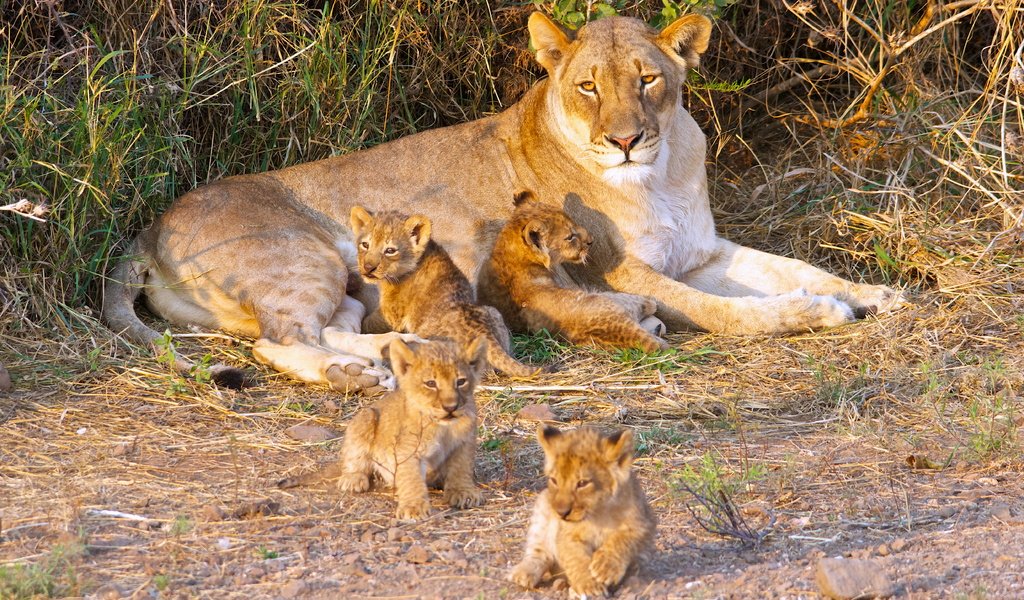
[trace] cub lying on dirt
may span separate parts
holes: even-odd
[[[484,265],[479,277],[478,291],[481,302],[499,308],[511,330],[531,333],[544,329],[564,337],[573,343],[614,349],[635,347],[650,352],[667,348],[667,343],[642,326],[647,323],[656,331],[663,331],[665,326],[653,315],[658,305],[653,298],[618,292],[590,292],[571,281],[561,268],[562,263],[585,263],[593,240],[588,231],[578,225],[557,207],[536,202],[531,191],[516,194],[514,202],[517,208],[498,236],[490,258]]]
[[[526,588],[535,587],[546,573],[560,567],[565,571],[571,589],[576,595],[601,596],[620,583],[638,555],[649,546],[655,534],[656,520],[638,480],[631,470],[634,454],[632,433],[628,429],[605,435],[590,426],[567,432],[540,425],[536,434],[545,454],[545,473],[548,477],[548,488],[537,497],[527,537],[525,558],[508,574],[511,581]]]
[[[466,508],[483,504],[483,494],[475,485],[473,473],[476,443],[477,413],[473,394],[485,364],[486,340],[478,338],[463,349],[450,341],[432,341],[410,347],[398,339],[390,347],[391,362],[399,387],[369,407],[359,411],[348,425],[339,461],[324,470],[279,481],[278,487],[288,488],[340,477],[337,488],[344,492],[364,492],[369,490],[372,476],[376,475],[385,485],[394,488],[398,501],[396,516],[400,519],[420,519],[431,512],[427,485],[443,486],[445,502],[454,507]]]

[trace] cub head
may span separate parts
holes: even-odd
[[[507,226],[515,229],[532,261],[550,268],[562,263],[586,262],[588,252],[594,240],[586,229],[578,225],[561,210],[553,206],[537,202],[531,191],[524,191],[516,194],[514,201],[516,208]]]
[[[656,172],[655,164],[660,155],[668,151],[664,144],[679,113],[685,112],[680,103],[680,93],[688,70],[696,66],[702,53],[707,49],[711,28],[710,20],[700,15],[683,16],[659,32],[639,20],[625,17],[606,17],[587,24],[574,34],[567,33],[541,13],[535,12],[529,18],[529,31],[537,60],[549,73],[548,104],[555,121],[552,126],[566,135],[570,144],[609,182],[643,182]]]
[[[393,211],[381,211],[373,215],[361,206],[355,206],[351,209],[350,221],[356,239],[359,271],[363,278],[370,282],[385,280],[393,283],[414,270],[427,247],[430,240],[431,222],[427,217],[420,215],[407,216]]]
[[[629,479],[634,454],[632,433],[629,429],[606,434],[590,426],[566,432],[550,426],[540,425],[536,434],[545,455],[545,473],[548,478],[548,500],[553,511],[562,519],[568,521],[581,521],[603,509]]]
[[[390,358],[398,383],[398,387],[405,395],[407,400],[423,414],[442,424],[447,424],[462,416],[475,416],[474,390],[486,365],[486,339],[482,335],[464,348],[460,348],[456,343],[448,341],[432,341],[411,347],[400,340],[393,341],[390,346]]]

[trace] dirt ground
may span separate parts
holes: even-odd
[[[816,598],[815,567],[822,557],[874,558],[893,582],[898,598],[1024,598],[1024,500],[1019,443],[1021,364],[1021,301],[1011,298],[1000,303],[950,302],[940,294],[921,293],[901,312],[814,334],[764,339],[688,334],[671,336],[676,351],[650,358],[573,349],[540,339],[527,340],[519,354],[559,365],[559,372],[525,383],[491,377],[477,394],[482,416],[476,472],[488,498],[483,508],[445,511],[436,495],[434,516],[414,524],[393,521],[394,501],[386,491],[341,496],[327,487],[278,490],[274,481],[332,460],[339,441],[302,442],[284,433],[292,425],[307,423],[343,431],[346,420],[365,400],[282,380],[250,363],[248,342],[201,336],[182,338],[181,349],[248,366],[255,385],[239,392],[184,381],[143,356],[129,354],[112,338],[95,339],[93,353],[48,339],[2,337],[3,360],[12,372],[15,389],[0,405],[0,595],[160,598],[562,598],[568,594],[557,581],[528,592],[503,581],[508,568],[519,560],[529,512],[540,484],[541,453],[532,436],[536,424],[518,416],[525,404],[548,403],[564,423],[632,427],[640,452],[636,464],[659,519],[656,553],[617,591],[618,598]],[[679,481],[725,484],[748,525],[768,533],[757,546],[704,531],[687,508],[695,502]]]

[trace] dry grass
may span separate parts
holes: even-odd
[[[98,68],[99,47],[71,44],[88,32],[70,12],[55,21],[38,2],[19,33],[5,27],[4,36],[32,47],[11,45],[5,91],[1,206],[31,191],[54,207],[46,225],[0,210],[0,361],[12,374],[16,388],[0,405],[0,597],[84,595],[110,582],[127,595],[274,597],[285,583],[305,579],[308,593],[414,597],[425,589],[441,597],[496,597],[508,588],[499,579],[519,550],[541,458],[517,409],[545,402],[569,423],[624,424],[635,429],[642,452],[638,464],[661,521],[658,556],[650,565],[654,580],[631,588],[650,597],[813,595],[808,568],[820,553],[878,556],[901,581],[905,597],[1013,597],[1022,594],[1021,388],[1024,369],[1021,136],[1024,123],[1021,100],[1020,2],[924,3],[908,11],[881,3],[756,4],[755,10],[724,12],[703,69],[708,83],[691,87],[688,104],[711,137],[710,179],[721,234],[749,245],[813,262],[848,278],[890,283],[908,289],[914,304],[898,313],[814,334],[762,339],[690,333],[672,335],[673,353],[636,358],[524,339],[521,352],[558,363],[560,370],[524,386],[491,379],[479,394],[483,417],[477,470],[489,500],[482,509],[438,515],[416,526],[392,523],[393,501],[384,493],[340,500],[328,489],[275,490],[271,482],[333,458],[338,443],[300,443],[282,434],[291,425],[310,421],[339,429],[363,401],[287,381],[253,363],[248,340],[201,336],[178,338],[188,352],[243,366],[257,374],[255,386],[238,393],[183,381],[103,329],[90,307],[97,273],[111,248],[147,221],[177,191],[219,175],[287,164],[368,145],[409,131],[477,116],[513,100],[533,77],[521,27],[528,8],[499,3],[483,14],[460,3],[337,4],[327,24],[284,2],[234,4],[191,21],[195,39],[212,41],[244,23],[262,23],[250,41],[264,53],[250,65],[235,47],[214,45],[192,74],[194,87],[150,113],[142,87],[112,94],[135,119],[172,123],[188,132],[170,147],[124,144],[104,163],[75,144],[101,129],[61,129],[79,117],[90,69],[109,88],[129,68],[180,84],[181,75],[167,66],[188,3],[146,4],[103,33],[110,47],[130,48]],[[774,532],[754,551],[703,532],[689,514],[680,478],[687,473],[728,485],[744,517],[756,525],[775,514]],[[210,520],[211,506],[239,512],[265,499],[279,503],[276,515]],[[46,93],[34,79],[59,55],[65,67]],[[356,37],[377,71],[353,71],[358,56],[345,54]],[[147,44],[132,42],[131,24],[151,20]],[[649,17],[662,6],[640,1],[621,8]],[[32,101],[46,118],[20,129]],[[912,455],[943,469],[911,469],[905,460]],[[417,545],[428,551],[425,564],[408,554]],[[391,24],[405,36],[389,51]],[[114,139],[132,139],[129,119]],[[888,547],[899,537],[910,545],[900,553]],[[252,80],[256,94],[229,83]]]

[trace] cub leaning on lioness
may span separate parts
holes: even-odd
[[[479,337],[463,350],[449,341],[432,341],[410,347],[398,339],[389,347],[392,364],[399,387],[369,407],[359,411],[348,425],[339,460],[325,470],[283,480],[277,486],[287,488],[339,477],[338,488],[344,492],[364,492],[369,490],[373,475],[394,489],[398,500],[396,515],[398,519],[420,519],[431,512],[427,485],[443,487],[445,502],[454,507],[466,508],[483,504],[483,494],[475,484],[473,475],[477,420],[474,392],[485,363],[487,341]]]
[[[635,347],[651,352],[668,347],[665,342],[640,325],[646,319],[662,324],[652,317],[658,305],[653,298],[617,292],[589,292],[570,280],[561,269],[562,263],[586,263],[592,236],[556,207],[536,202],[531,192],[525,191],[515,196],[516,210],[499,234],[489,260],[484,264],[479,277],[478,292],[480,301],[499,308],[511,330],[531,333],[544,329],[564,337],[573,343],[614,349]]]
[[[584,427],[568,432],[540,425],[536,434],[545,454],[545,471],[549,485],[537,498],[527,537],[525,557],[509,574],[510,581],[527,588],[535,587],[547,572],[560,568],[565,571],[571,590],[579,595],[601,596],[620,583],[641,552],[649,546],[655,534],[656,520],[638,480],[631,469],[634,453],[632,432],[626,429],[606,435],[591,427]]]
[[[493,307],[476,305],[472,286],[454,264],[445,250],[431,237],[432,221],[421,215],[408,216],[394,211],[382,211],[372,215],[359,205],[351,210],[351,223],[358,245],[358,261],[360,272],[364,279],[379,286],[381,306],[364,320],[364,331],[389,330],[412,333],[427,338],[443,338],[466,344],[479,335],[488,339],[487,361],[494,368],[508,375],[524,377],[537,373],[539,369],[522,364],[509,355],[510,335],[500,314]]]

